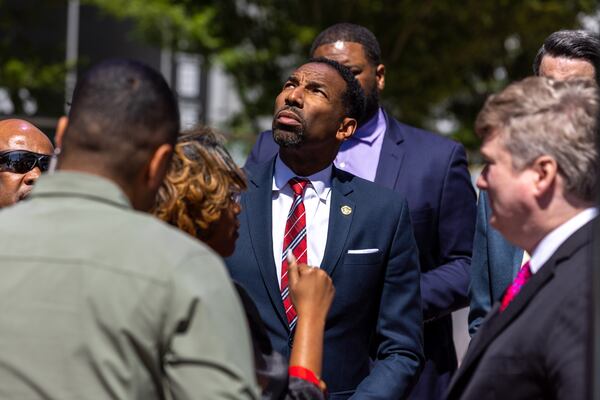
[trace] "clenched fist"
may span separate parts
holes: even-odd
[[[304,264],[296,264],[295,262],[290,264],[288,269],[289,281],[289,287],[292,301],[296,310],[299,319],[307,319],[325,321],[328,312],[334,297],[335,291],[332,281],[328,274],[323,270],[319,268],[313,268]]]

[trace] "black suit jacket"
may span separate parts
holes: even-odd
[[[476,196],[470,179],[464,147],[460,144],[435,134],[400,123],[384,112],[387,126],[380,154],[375,183],[394,190],[407,200],[416,241],[418,246],[421,271],[421,293],[423,304],[423,313],[426,320],[424,332],[426,365],[413,395],[415,399],[438,399],[442,397],[457,366],[450,312],[468,305],[469,272],[476,217]],[[273,140],[271,132],[267,131],[260,135],[245,165],[251,166],[269,159],[279,150]]]
[[[497,302],[475,336],[460,368],[453,379],[448,394],[448,399],[586,399],[586,358],[589,351],[591,282],[591,238],[593,222],[589,222],[577,231],[559,247],[555,253],[525,285],[504,312],[498,313],[499,303]]]
[[[418,258],[406,202],[396,193],[334,168],[332,180],[330,213],[327,242],[321,267],[331,275],[336,292],[326,323],[324,349],[323,378],[328,386],[332,399],[345,399],[356,393],[357,399],[400,399],[406,396],[415,383],[423,362],[422,345],[422,319],[419,290],[419,275]],[[272,183],[275,159],[248,169],[248,190],[241,196],[240,233],[234,254],[225,261],[234,280],[243,284],[257,306],[275,350],[286,356],[290,354],[291,338],[281,298],[272,248]],[[348,250],[379,249],[369,254],[351,254]],[[371,349],[375,351],[375,361],[372,366],[369,358]],[[351,213],[340,212],[343,206],[351,207]]]

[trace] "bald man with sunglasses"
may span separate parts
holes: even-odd
[[[48,169],[50,158],[53,151],[53,145],[47,136],[39,129],[27,121],[18,119],[0,120],[0,209],[11,205],[27,197],[39,176]]]

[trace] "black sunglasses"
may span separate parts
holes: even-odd
[[[41,154],[24,150],[16,150],[10,151],[0,152],[0,172],[11,172],[20,174],[24,174],[34,169],[37,165],[43,173],[48,170],[51,158],[50,155]]]

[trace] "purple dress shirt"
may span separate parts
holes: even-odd
[[[381,107],[374,116],[357,130],[352,137],[343,142],[334,163],[337,168],[351,173],[362,178],[374,182],[379,161],[379,157],[386,128],[386,121]]]

